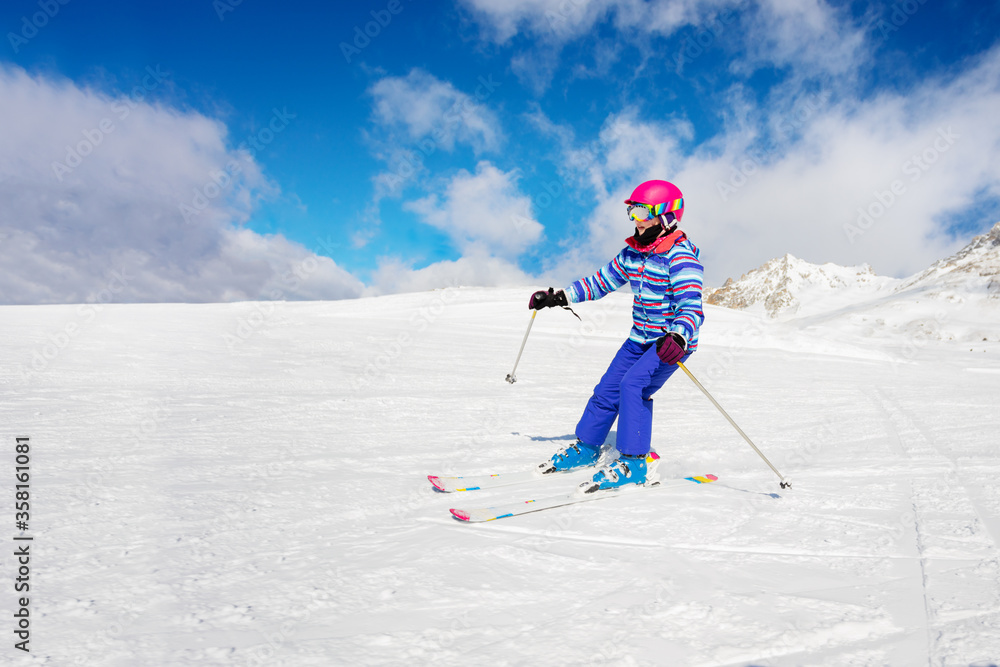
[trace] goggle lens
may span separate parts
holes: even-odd
[[[633,204],[628,207],[627,212],[630,219],[637,222],[645,221],[654,217],[651,207],[643,204]]]

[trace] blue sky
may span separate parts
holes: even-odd
[[[621,201],[645,178],[672,179],[686,194],[684,228],[703,252],[708,283],[718,284],[787,251],[814,263],[871,264],[878,273],[905,276],[950,253],[1000,219],[996,150],[1000,144],[1000,5],[936,0],[878,3],[580,0],[311,3],[217,0],[148,3],[11,0],[0,11],[0,119],[7,130],[0,143],[0,297],[3,303],[84,302],[118,284],[113,298],[123,301],[208,301],[267,298],[338,298],[457,285],[562,285],[608,261],[631,231]]]

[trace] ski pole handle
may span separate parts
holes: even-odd
[[[506,382],[513,384],[516,380],[515,371],[520,359],[533,323],[538,311],[537,310],[533,310],[526,332],[523,339],[513,368],[510,374],[506,375]]]
[[[688,376],[692,381],[705,395],[715,406],[736,430],[756,452],[780,479],[780,484],[781,488],[791,488],[791,483],[787,481],[763,454],[751,440],[707,390],[686,367],[681,361],[676,363]]]

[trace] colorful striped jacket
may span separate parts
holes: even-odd
[[[633,326],[628,338],[640,344],[651,343],[668,332],[680,333],[687,342],[687,351],[697,350],[699,329],[704,319],[702,303],[703,273],[699,249],[679,230],[667,236],[661,237],[650,246],[639,248],[633,238],[626,239],[628,245],[614,259],[590,277],[578,280],[564,290],[571,303],[600,299],[629,282],[633,293]]]

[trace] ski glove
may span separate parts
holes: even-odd
[[[564,307],[568,307],[568,301],[563,289],[556,292],[551,287],[546,291],[538,291],[533,293],[529,301],[529,309],[539,310],[543,308],[559,306]]]
[[[673,365],[682,359],[685,353],[686,343],[681,335],[673,332],[671,332],[658,339],[656,345],[657,355],[663,363]]]

